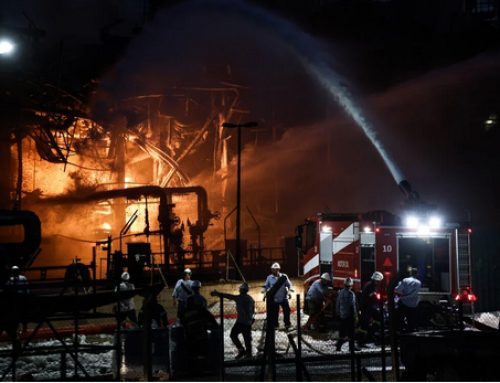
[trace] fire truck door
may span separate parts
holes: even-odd
[[[333,240],[332,233],[330,232],[320,232],[320,263],[327,262],[331,263],[332,262],[333,254]]]
[[[375,271],[375,251],[374,247],[370,246],[371,247],[361,247],[361,281],[362,287],[368,282]]]

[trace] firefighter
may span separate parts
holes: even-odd
[[[188,299],[184,310],[180,313],[179,320],[185,331],[188,343],[188,350],[190,366],[195,373],[200,373],[206,366],[209,359],[210,347],[210,339],[209,334],[211,334],[212,339],[218,331],[218,325],[213,315],[205,308],[194,304],[194,299]]]
[[[396,309],[396,331],[401,332],[403,331],[410,332],[415,330],[415,314],[418,304],[418,294],[421,287],[421,281],[417,279],[418,273],[418,268],[412,268],[410,277],[404,278],[395,289],[395,293],[399,296]]]
[[[18,266],[13,266],[11,269],[11,273],[12,275],[6,284],[7,288],[20,294],[26,294],[26,295],[30,294],[29,285],[28,281],[26,277],[20,274],[20,270]],[[22,325],[22,330],[23,332],[27,330],[27,322],[23,320]],[[21,313],[23,317],[25,307],[21,304],[20,311],[21,309],[20,315]]]
[[[380,271],[375,271],[372,276],[370,281],[365,286],[362,291],[361,304],[361,312],[358,344],[363,345],[369,336],[370,323],[372,319],[379,324],[382,319],[379,310],[380,301],[377,297],[378,291],[378,286],[383,279],[383,275]]]
[[[291,329],[290,313],[291,311],[289,303],[289,292],[293,291],[291,282],[286,274],[280,274],[280,266],[278,263],[274,263],[271,267],[271,273],[267,278],[262,293],[264,294],[263,299],[265,302],[267,291],[270,290],[282,275],[286,277],[286,281],[275,294],[273,302],[270,302],[270,312],[267,313],[268,325],[273,326],[276,328],[279,326],[279,313],[280,305],[283,310],[284,322],[286,330]]]
[[[150,324],[152,329],[167,327],[168,325],[168,318],[167,313],[164,307],[160,303],[160,295],[154,297],[152,302],[151,302],[146,307],[146,300],[144,300],[141,308],[138,315],[138,322],[141,327],[143,326],[145,311],[149,309],[150,319]]]
[[[191,286],[193,293],[192,295],[188,297],[188,300],[193,300],[193,304],[200,307],[207,308],[207,301],[205,297],[200,293],[201,283],[200,281],[196,280],[194,281],[193,281]]]
[[[309,317],[313,318],[318,315],[321,311],[323,307],[325,297],[329,291],[328,289],[331,284],[331,276],[327,273],[323,273],[320,279],[315,281],[310,287],[306,295],[306,301],[308,306],[309,312]],[[311,327],[314,329],[317,329],[321,332],[325,331],[325,319],[323,313],[318,316],[317,322],[312,323]]]
[[[248,284],[244,281],[239,288],[239,295],[234,295],[217,292],[216,290],[211,292],[211,296],[216,296],[225,298],[236,302],[236,308],[238,316],[236,322],[233,327],[230,334],[231,339],[238,350],[237,359],[242,358],[252,358],[252,338],[251,327],[255,320],[255,300],[248,294],[249,288]],[[239,339],[239,334],[242,334],[245,345],[245,349]]]
[[[173,290],[172,296],[173,302],[174,307],[178,306],[177,314],[177,318],[180,318],[180,313],[186,308],[186,304],[187,298],[193,294],[191,277],[193,272],[187,267],[182,274],[182,278],[178,280]]]
[[[132,325],[138,327],[137,315],[135,310],[135,306],[134,297],[123,299],[119,302],[119,306],[117,312],[117,319],[121,327],[125,327],[125,322],[127,318],[131,321]],[[129,281],[130,277],[129,273],[125,271],[121,276],[122,281],[119,286],[115,287],[115,292],[120,291],[126,291],[135,290],[135,285]]]
[[[351,348],[351,340],[353,343],[354,335],[354,328],[358,322],[358,314],[355,293],[351,290],[353,285],[353,280],[350,278],[346,278],[344,282],[345,289],[340,290],[337,299],[337,304],[336,311],[340,318],[339,339],[336,344],[336,351],[341,351],[342,344],[349,340],[349,345]],[[354,346],[354,351],[359,351],[358,347]]]

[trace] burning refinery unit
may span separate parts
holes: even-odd
[[[229,236],[234,234],[235,214],[225,223],[219,219],[233,208],[233,187],[227,179],[232,155],[228,145],[230,134],[222,130],[222,123],[239,111],[232,108],[239,94],[228,89],[224,92],[193,91],[188,97],[195,106],[192,111],[185,101],[187,92],[160,96],[135,97],[116,107],[106,109],[106,119],[92,118],[87,106],[74,100],[54,106],[12,110],[12,116],[21,122],[10,129],[4,129],[1,142],[2,170],[0,205],[4,216],[0,228],[0,243],[28,242],[32,239],[26,225],[10,218],[15,211],[32,211],[41,221],[41,240],[37,250],[18,256],[11,251],[3,267],[4,271],[15,264],[21,266],[30,280],[63,278],[66,270],[59,267],[77,263],[90,265],[95,261],[96,279],[109,278],[126,269],[136,272],[146,279],[149,270],[160,267],[168,274],[177,275],[182,267],[202,267],[217,268],[225,260],[224,251],[208,253],[207,249],[224,249],[227,225]],[[161,102],[170,97],[169,106],[182,104],[182,119],[163,110]],[[209,192],[212,205],[223,213],[209,211]]]

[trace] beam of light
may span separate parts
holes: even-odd
[[[189,17],[195,8],[203,11],[216,12],[230,19],[236,17],[243,18],[258,27],[269,30],[272,34],[280,38],[285,44],[296,56],[305,69],[329,92],[331,96],[353,119],[359,125],[375,147],[398,185],[406,179],[391,157],[380,142],[373,127],[367,120],[361,108],[354,102],[352,94],[342,82],[341,78],[326,62],[327,56],[318,42],[312,37],[290,22],[261,8],[236,0],[195,0],[182,3],[168,16],[173,17]]]

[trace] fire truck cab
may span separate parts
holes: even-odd
[[[296,227],[297,246],[303,257],[304,291],[323,273],[328,272],[332,277],[334,288],[342,288],[345,278],[350,277],[354,280],[354,291],[359,292],[370,279],[375,270],[384,273],[384,279],[381,284],[382,297],[386,297],[386,287],[399,271],[410,268],[417,268],[422,286],[419,299],[437,303],[444,296],[454,297],[465,289],[470,289],[471,283],[470,229],[459,224],[442,223],[439,219],[432,217],[406,217],[405,222],[393,214],[385,211],[374,211],[363,214],[351,213],[320,213],[314,217],[307,218],[304,224]]]

